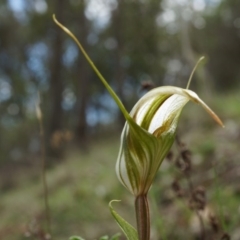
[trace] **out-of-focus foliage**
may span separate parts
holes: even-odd
[[[204,53],[206,52],[209,59],[207,66],[213,80],[214,88],[218,90],[226,91],[233,88],[239,87],[240,71],[239,69],[240,61],[240,2],[236,0],[225,0],[220,3],[219,7],[218,7],[208,14],[204,14],[205,26],[204,28],[197,30],[193,30],[193,42],[198,51]]]

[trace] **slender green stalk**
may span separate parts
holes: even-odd
[[[87,61],[96,74],[104,85],[116,103],[122,112],[126,120],[131,119],[131,118],[121,101],[114,91],[111,88],[105,79],[99,71],[95,65],[92,61],[87,53],[81,44],[72,32],[67,28],[59,22],[57,20],[55,16],[56,15],[53,15],[53,19],[56,24],[73,39],[77,45]]]
[[[46,221],[46,227],[49,234],[51,235],[51,220],[49,203],[48,196],[48,187],[46,177],[46,159],[45,140],[44,142],[45,136],[43,124],[43,119],[41,110],[40,105],[40,99],[39,102],[36,107],[36,112],[37,118],[39,122],[40,135],[41,149],[41,172],[43,188],[44,196],[45,213]]]
[[[139,240],[149,240],[150,238],[150,222],[149,207],[148,202],[147,195],[140,195],[136,197],[135,201],[135,205],[137,224],[137,228],[138,232]]]
[[[204,56],[200,57],[200,58],[196,64],[193,70],[192,71],[187,84],[186,89],[189,89],[190,85],[193,75],[195,72],[201,61],[203,61],[205,57]]]

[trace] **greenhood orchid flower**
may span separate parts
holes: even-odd
[[[186,89],[170,86],[159,87],[152,90],[145,95],[138,101],[129,114],[118,97],[98,70],[85,51],[82,46],[73,34],[69,30],[56,20],[55,16],[53,16],[55,23],[67,33],[76,43],[90,65],[102,82],[122,112],[126,120],[126,123],[123,130],[121,138],[121,144],[116,166],[116,173],[121,183],[135,196],[146,195],[161,164],[173,144],[179,119],[182,109],[189,100],[199,104],[211,115],[216,122],[223,126],[222,122],[212,110],[199,98],[195,92],[188,90],[189,83]],[[195,67],[190,77],[190,81],[195,68]]]
[[[140,99],[133,108],[130,113],[131,119],[128,119],[124,127],[121,138],[121,145],[117,161],[116,168],[117,175],[121,183],[135,196],[144,195],[147,193],[160,166],[163,160],[169,151],[173,143],[175,136],[180,114],[186,103],[190,100],[201,105],[219,124],[223,126],[222,122],[212,110],[198,97],[196,93],[190,90],[169,86],[164,86],[153,89]]]
[[[212,110],[198,97],[196,93],[188,89],[194,72],[198,64],[203,59],[200,58],[191,75],[186,89],[170,86],[159,87],[152,90],[142,97],[135,105],[130,113],[127,112],[121,101],[104,78],[91,60],[78,40],[69,30],[56,20],[55,16],[53,15],[54,22],[74,40],[88,62],[108,91],[125,117],[126,121],[121,137],[121,144],[116,166],[116,172],[120,181],[135,197],[135,206],[137,225],[137,231],[114,211],[110,202],[110,211],[129,240],[150,240],[150,219],[147,194],[157,172],[162,162],[173,144],[180,115],[183,108],[188,101],[192,101],[201,105],[213,118],[216,122],[223,126],[222,122]]]

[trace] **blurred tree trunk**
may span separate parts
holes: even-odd
[[[76,74],[77,80],[76,78],[77,96],[77,130],[76,128],[77,135],[77,139],[83,148],[87,147],[87,127],[88,129],[87,120],[87,108],[89,99],[90,77],[90,68],[87,62],[80,52],[80,56],[78,57]],[[79,32],[79,39],[81,43],[87,52],[87,44],[87,37],[89,32],[88,23],[84,13],[86,5],[85,1],[82,1],[81,4],[78,15],[78,25],[77,29],[79,29],[78,34]]]
[[[64,87],[63,85],[62,72],[63,67],[62,64],[63,40],[63,31],[59,27],[55,26],[53,35],[52,44],[52,56],[50,64],[51,75],[50,76],[50,102],[51,106],[49,124],[48,132],[50,141],[52,140],[53,134],[61,130],[62,126],[63,113],[62,104],[62,95]],[[57,17],[60,22],[63,22],[63,13],[65,5],[65,0],[55,0],[54,5],[55,12]],[[50,152],[58,156],[57,150],[52,147],[50,142]]]
[[[124,48],[124,28],[127,26],[124,26],[124,15],[125,1],[119,0],[118,1],[118,5],[117,9],[113,12],[112,20],[112,24],[113,34],[115,37],[116,42],[117,40],[117,47],[115,59],[115,63],[116,65],[114,78],[116,82],[117,86],[117,89],[116,89],[118,97],[120,98],[124,105],[125,106],[126,106],[124,98],[124,81],[126,73],[125,74],[125,69],[123,68]],[[120,129],[124,126],[125,120],[125,119],[121,111],[119,111],[118,116],[118,121]]]
[[[114,77],[117,87],[117,93],[126,108],[129,109],[129,100],[136,100],[126,95],[125,83],[128,76],[130,76],[137,81],[130,83],[130,85],[134,85],[138,88],[138,84],[143,76],[152,75],[159,67],[157,62],[158,60],[158,46],[159,36],[158,34],[159,30],[156,24],[156,18],[161,11],[160,6],[161,1],[157,0],[142,1],[138,0],[136,1],[118,0],[118,6],[112,13],[112,22],[111,31],[117,43],[117,48],[115,52],[116,54],[114,58],[114,69],[115,73]],[[119,125],[122,127],[125,122],[124,116],[120,113],[118,119]]]
[[[180,19],[181,25],[181,30],[180,34],[181,42],[181,48],[182,54],[191,68],[192,70],[201,56],[193,50],[192,43],[191,45],[191,40],[189,30],[190,30],[189,21],[183,19],[182,14],[182,9],[180,6],[180,10],[178,14]],[[211,82],[211,78],[210,74],[207,70],[207,68],[201,66],[196,70],[195,74],[197,82],[198,92],[201,92],[201,94],[206,96],[210,96],[212,87]]]

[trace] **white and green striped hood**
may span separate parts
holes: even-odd
[[[160,166],[163,160],[169,151],[173,143],[180,114],[181,114],[182,109],[189,100],[199,104],[221,125],[223,125],[221,121],[217,116],[193,91],[176,87],[168,86],[164,86],[153,89],[140,99],[133,108],[130,114],[131,118],[127,120],[122,133],[121,140],[121,144],[116,166],[116,172],[120,181],[130,192],[136,196],[147,193]]]

